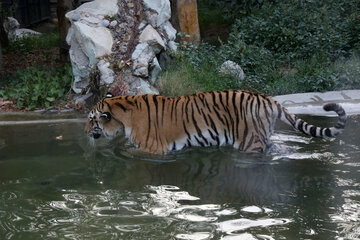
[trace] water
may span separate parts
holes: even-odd
[[[139,152],[121,138],[109,142],[100,138],[95,149],[89,146],[83,132],[84,125],[80,122],[37,123],[33,125],[0,125],[0,239],[198,239],[360,239],[360,153],[360,117],[351,117],[343,135],[333,140],[328,141],[306,137],[280,124],[273,139],[277,148],[275,152],[262,155],[243,154],[229,147],[217,148],[193,148],[163,156],[153,156]],[[328,121],[335,124],[336,118],[307,117],[307,121],[325,126]]]

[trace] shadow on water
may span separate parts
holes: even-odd
[[[359,213],[360,202],[359,179],[360,165],[358,161],[359,151],[359,117],[349,118],[345,133],[338,138],[328,141],[306,137],[280,124],[273,139],[276,148],[263,155],[244,154],[229,147],[195,148],[187,149],[162,156],[145,154],[137,150],[121,137],[110,141],[100,138],[95,147],[91,147],[83,133],[83,123],[63,123],[10,126],[0,126],[0,239],[11,239],[67,238],[138,239],[253,239],[333,239],[337,237],[348,239],[360,238]],[[305,120],[320,125],[326,125],[330,118],[311,118]],[[337,119],[330,119],[332,125]]]

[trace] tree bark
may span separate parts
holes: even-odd
[[[69,11],[73,9],[73,1],[71,0],[58,0],[57,5],[57,13],[59,30],[60,42],[59,46],[60,48],[59,52],[60,54],[60,60],[64,62],[68,62],[69,60],[69,46],[66,41],[66,36],[68,32],[68,30],[70,26],[70,22],[66,19],[65,14]]]
[[[200,32],[198,20],[197,4],[196,0],[176,0],[176,12],[175,17],[178,19],[178,24],[180,32],[186,35],[182,37],[182,40],[187,42],[191,42],[196,45],[198,45],[200,41]],[[175,20],[174,21],[176,27],[177,25],[177,21]],[[175,0],[173,0],[174,3]]]

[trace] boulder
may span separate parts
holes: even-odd
[[[142,77],[148,77],[149,75],[149,63],[154,59],[155,55],[155,53],[151,47],[146,42],[144,43],[140,43],[136,46],[135,50],[132,55],[133,67],[133,73],[135,76]]]
[[[105,0],[101,1],[97,0],[89,3],[85,3],[75,10],[71,11],[66,14],[66,17],[70,20],[71,24],[67,37],[67,42],[70,46],[69,54],[73,69],[74,79],[73,85],[72,87],[75,93],[80,93],[89,85],[89,75],[92,68],[94,68],[98,61],[98,58],[110,54],[113,43],[113,38],[110,30],[104,27],[103,23],[105,16],[117,14],[117,0]],[[110,78],[106,78],[108,82]]]
[[[175,28],[173,27],[169,21],[167,21],[163,23],[160,27],[166,34],[167,37],[169,41],[174,41],[176,37],[176,32],[177,32]]]
[[[241,81],[245,79],[245,74],[242,68],[236,63],[232,61],[228,60],[229,61],[225,61],[221,66],[219,70],[221,73],[229,75]]]
[[[146,12],[147,18],[151,21],[149,21],[151,25],[155,28],[158,27],[170,19],[171,15],[171,11],[170,4],[169,0],[143,0],[143,3],[145,7],[151,10]]]
[[[150,46],[151,46],[155,53],[156,54],[158,54],[161,50],[165,48],[165,44],[158,32],[149,24],[145,28],[141,33],[139,37],[139,42],[142,43],[146,43]]]

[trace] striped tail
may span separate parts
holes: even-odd
[[[343,108],[339,104],[333,103],[328,103],[323,106],[324,111],[333,111],[337,113],[339,117],[337,124],[333,127],[327,128],[318,127],[309,124],[303,120],[292,114],[288,112],[285,108],[281,108],[283,112],[281,115],[280,119],[284,122],[292,126],[296,129],[306,134],[314,137],[329,138],[334,137],[343,131],[345,127],[347,117],[345,112]]]

